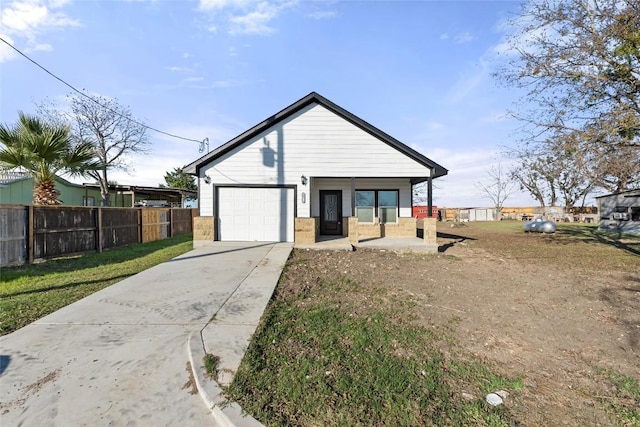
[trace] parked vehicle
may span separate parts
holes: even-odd
[[[555,222],[551,221],[546,221],[539,219],[540,220],[528,221],[524,223],[524,231],[527,232],[554,233],[557,227]]]

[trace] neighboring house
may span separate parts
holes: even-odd
[[[124,207],[186,207],[189,201],[193,202],[198,194],[194,191],[165,187],[153,187],[115,184],[109,186],[111,202],[111,206]],[[86,183],[82,185],[92,191],[98,191],[98,204],[101,199],[99,185],[92,183]]]
[[[223,240],[234,241],[281,241],[301,243],[313,243],[323,236],[347,236],[353,242],[361,238],[374,238],[396,236],[416,237],[417,220],[412,215],[412,186],[427,181],[428,204],[432,205],[432,180],[448,174],[445,168],[323,97],[313,92],[182,169],[198,177],[200,217],[195,220],[194,241]],[[425,239],[428,245],[437,249],[435,238],[435,218],[426,218],[425,223]]]
[[[111,207],[183,207],[187,201],[195,199],[197,194],[193,191],[169,188],[135,186],[125,185],[110,185]],[[34,185],[32,176],[27,172],[19,172],[9,171],[0,173],[0,204],[32,204]],[[56,189],[61,192],[59,197],[63,205],[74,206],[100,206],[102,198],[98,184],[76,184],[56,176]]]
[[[640,189],[636,189],[623,192],[596,197],[600,216],[599,228],[605,230],[636,234],[640,234]]]
[[[33,178],[30,173],[26,172],[5,171],[0,173],[0,203],[5,204],[32,204],[33,200],[34,182]],[[60,177],[56,177],[56,188],[60,193],[59,199],[66,205],[74,205],[79,206],[94,205],[97,200],[98,204],[100,200],[100,192],[86,189],[83,185],[72,183]]]

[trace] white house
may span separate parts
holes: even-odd
[[[213,240],[230,241],[281,241],[301,243],[314,243],[322,236],[348,236],[350,241],[355,242],[362,238],[376,238],[388,236],[416,236],[417,221],[412,216],[412,185],[427,181],[429,209],[431,213],[432,180],[447,174],[448,170],[318,94],[313,92],[185,167],[184,172],[198,176],[200,216],[195,219],[194,243]],[[426,244],[435,249],[435,218],[426,218],[424,227]]]
[[[633,190],[601,196],[596,198],[598,202],[598,209],[600,217],[599,228],[605,230],[636,234],[640,234],[640,189]]]

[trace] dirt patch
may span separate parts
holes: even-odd
[[[196,383],[190,362],[186,362],[186,369],[188,373],[188,379],[186,383],[182,386],[182,390],[188,390],[189,394],[194,395],[198,394],[198,391]]]
[[[510,398],[510,408],[521,425],[614,425],[604,403],[612,393],[610,384],[603,380],[602,370],[613,369],[630,377],[640,379],[640,259],[636,258],[638,268],[625,269],[603,268],[601,263],[594,263],[593,269],[578,263],[576,268],[567,267],[566,259],[556,263],[547,251],[539,257],[513,256],[514,252],[495,250],[474,242],[491,237],[493,247],[526,245],[530,236],[510,234],[498,235],[489,231],[455,229],[456,235],[441,233],[438,243],[444,252],[432,255],[374,250],[360,250],[353,252],[310,251],[299,250],[294,252],[278,290],[279,295],[303,292],[324,281],[351,280],[372,290],[383,288],[393,297],[381,303],[394,304],[399,298],[411,302],[408,306],[418,324],[453,337],[455,345],[494,365],[497,371],[507,376],[524,378],[525,387]],[[344,298],[362,298],[362,311],[371,303],[365,297],[345,294]],[[538,243],[548,237],[538,236]],[[549,244],[559,243],[551,238]]]
[[[25,403],[29,396],[36,394],[47,384],[56,380],[60,372],[60,368],[56,370],[51,372],[45,376],[30,384],[22,388],[23,397],[12,401],[6,402],[0,402],[0,406],[1,414],[5,414],[9,412],[10,408],[14,406],[21,406]]]

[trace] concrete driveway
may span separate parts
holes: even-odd
[[[202,247],[122,281],[73,304],[0,339],[0,424],[4,426],[84,426],[107,425],[130,426],[206,426],[214,423],[209,410],[197,393],[188,364],[188,338],[194,332],[202,331],[214,315],[220,311],[246,278],[259,276],[260,268],[276,263],[280,272],[290,251],[290,245],[263,243],[216,243],[212,246]],[[273,286],[264,290],[271,294]]]

